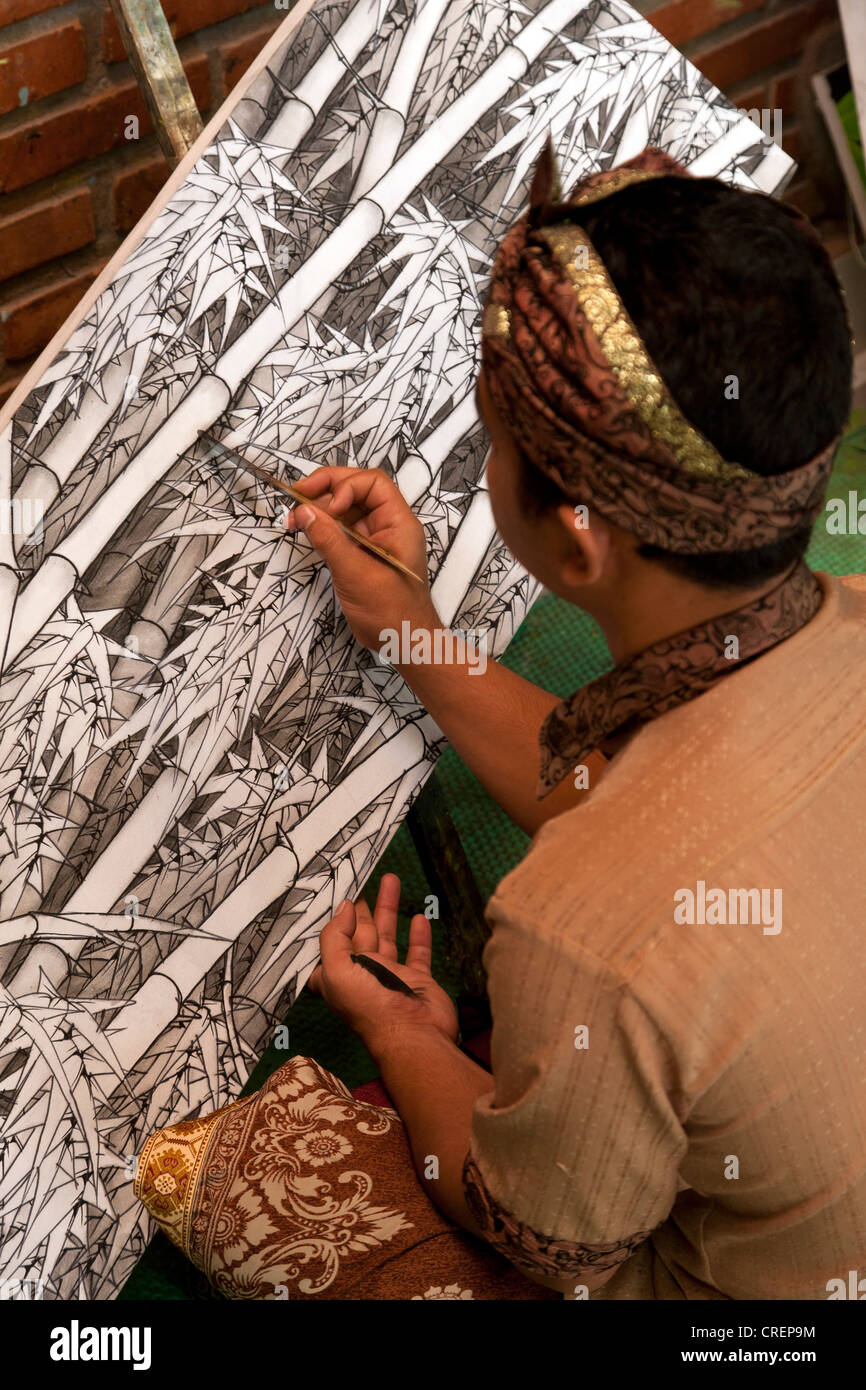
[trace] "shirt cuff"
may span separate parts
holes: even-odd
[[[651,1230],[638,1232],[623,1240],[609,1243],[589,1244],[559,1239],[540,1233],[505,1209],[490,1192],[470,1151],[466,1156],[462,1173],[464,1196],[476,1225],[489,1243],[516,1266],[533,1275],[556,1279],[580,1276],[591,1271],[608,1272],[623,1264],[650,1236]]]

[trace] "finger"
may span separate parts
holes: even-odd
[[[299,529],[297,521],[297,508],[301,503],[295,501],[285,512],[283,522],[285,530],[289,532],[295,532]],[[363,514],[358,512],[357,508],[344,509],[345,514],[340,516],[343,523],[356,528],[361,524],[366,525],[366,519]],[[335,515],[339,509],[335,507],[334,494],[326,494],[319,498],[315,499],[315,506],[329,515]]]
[[[336,495],[340,488],[345,474],[356,473],[357,469],[340,469],[320,468],[307,477],[303,477],[294,484],[303,497],[294,501],[301,503],[307,498],[315,502],[316,507],[331,515],[340,514],[344,520],[351,520],[351,500],[338,507],[336,503]],[[287,529],[293,529],[289,517],[286,522]],[[349,514],[343,518],[343,513]]]
[[[359,562],[359,549],[333,519],[319,509],[300,503],[295,511],[298,526],[332,571],[338,572],[342,578],[361,572],[365,573],[369,560],[364,558]]]
[[[339,907],[336,914],[325,926],[320,935],[321,970],[323,977],[338,977],[351,963],[352,944],[355,928],[355,911],[354,904],[347,900]]]
[[[321,994],[322,969],[321,964],[317,964],[312,973],[307,981],[307,987],[314,994]]]
[[[320,498],[326,494],[332,493],[346,475],[354,474],[358,470],[346,467],[321,466],[308,475],[298,478],[294,484],[305,496],[312,498]]]
[[[366,534],[382,543],[381,537],[388,533],[395,539],[395,533],[404,531],[407,522],[418,524],[414,514],[394,482],[378,469],[346,468],[319,469],[302,482],[301,489],[310,497],[323,498],[327,491],[332,495],[329,513],[355,524],[354,514],[364,515],[369,530]]]
[[[359,898],[355,905],[355,929],[352,949],[356,952],[376,952],[378,948],[378,929],[370,910],[363,898]]]
[[[395,483],[380,469],[331,466],[317,469],[296,484],[308,497],[318,497],[327,492],[335,493],[347,483],[355,503],[365,503],[368,510],[392,500],[408,507]]]
[[[359,508],[364,511],[364,502],[359,502],[355,495],[354,480],[350,478],[345,478],[337,482],[331,494],[330,500],[331,504],[329,510],[331,515],[339,515],[342,519],[346,513]]]
[[[356,506],[344,507],[336,506],[332,494],[315,500],[315,508],[330,516],[338,516],[343,525],[349,526],[352,530],[373,539],[373,530],[369,517]],[[283,524],[286,531],[294,532],[299,529],[297,517],[298,510],[303,504],[299,502],[286,511],[283,518]]]
[[[401,884],[398,875],[386,873],[380,883],[374,915],[378,933],[378,952],[387,959],[396,961],[398,957],[396,939]]]
[[[429,973],[431,968],[432,960],[432,929],[431,922],[422,914],[417,914],[412,917],[410,924],[408,949],[405,964],[416,967]]]

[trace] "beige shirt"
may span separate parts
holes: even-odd
[[[826,601],[808,626],[696,699],[641,728],[613,761],[583,804],[542,826],[522,863],[502,881],[487,910],[494,932],[484,953],[494,1022],[492,1046],[495,1092],[475,1106],[471,1152],[487,1194],[521,1233],[516,1239],[544,1250],[620,1244],[651,1231],[594,1298],[824,1299],[831,1280],[866,1276],[866,576],[839,580],[820,575]],[[704,883],[704,920],[684,921],[692,892],[695,918],[701,916],[700,882]],[[768,890],[761,902],[735,890]]]

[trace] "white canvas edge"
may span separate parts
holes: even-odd
[[[4,430],[28,395],[39,383],[41,376],[114,278],[117,271],[144,238],[150,227],[183,183],[192,168],[198,160],[274,54],[306,17],[317,0],[299,0],[249,66],[238,84],[227,96],[141,217],[100,272],[97,278],[28,369],[0,412],[0,433]]]
[[[143,239],[150,227],[184,182],[189,172],[275,53],[301,24],[318,0],[297,0],[296,5],[246,70],[239,84],[225,99],[206,125],[193,145],[171,174],[152,202],[103,268],[97,278],[28,369],[0,411],[0,434],[7,427],[19,408],[39,383],[41,376],[114,278],[116,271],[129,257]],[[789,168],[774,196],[778,196],[788,186],[799,166],[787,155]],[[652,16],[641,16],[653,29]],[[725,94],[713,83],[710,91]],[[750,121],[759,135],[763,133],[755,123]]]

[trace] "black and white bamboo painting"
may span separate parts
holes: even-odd
[[[274,496],[256,479],[217,467],[198,437],[205,428],[293,482],[324,462],[389,469],[427,527],[434,598],[446,622],[491,633],[490,651],[502,651],[534,596],[530,581],[496,540],[483,479],[485,443],[473,406],[480,304],[496,242],[523,208],[531,166],[551,131],[567,185],[656,143],[698,171],[771,192],[786,182],[791,162],[621,0],[323,0],[299,6],[199,143],[181,186],[158,201],[93,304],[74,317],[59,348],[0,431],[0,798],[0,1224],[2,1289],[56,1298],[112,1298],[129,1274],[149,1234],[130,1185],[135,1153],[151,1129],[234,1099],[317,956],[317,933],[341,898],[359,891],[434,764],[442,737],[397,675],[355,644],[336,606],[328,574],[302,537],[286,541]]]

